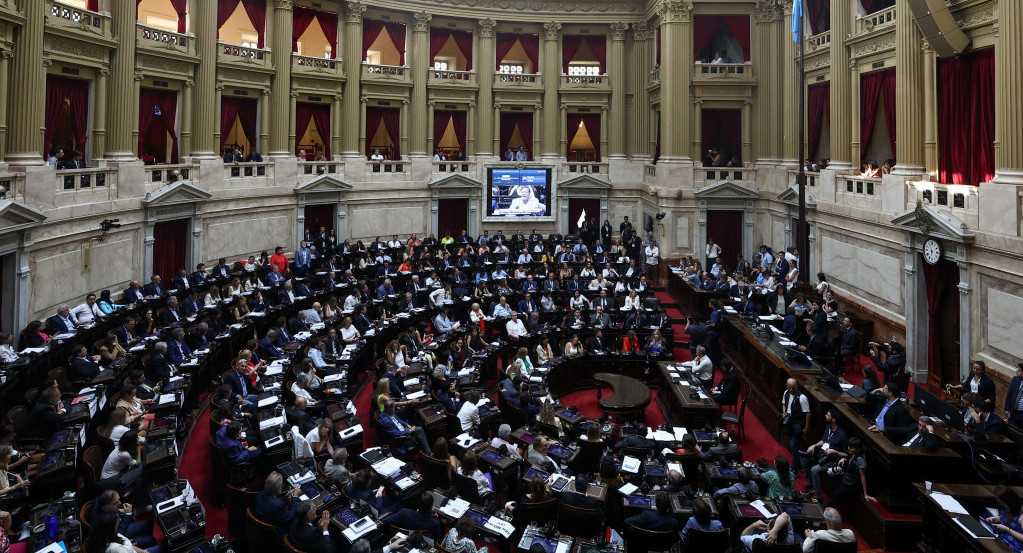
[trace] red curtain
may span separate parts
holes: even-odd
[[[599,70],[601,74],[606,73],[606,55],[607,45],[605,35],[591,35],[586,38],[586,43],[594,54],[599,63]]]
[[[495,69],[499,69],[502,62],[515,43],[519,39],[519,35],[511,34],[499,33],[497,34],[496,55],[496,64]]]
[[[458,141],[461,152],[466,156],[467,117],[467,113],[464,111],[453,111],[451,115],[452,124]]]
[[[382,120],[382,115],[381,108],[371,107],[367,107],[366,110],[366,150],[367,159],[372,153],[372,145],[371,143],[379,127]]]
[[[886,72],[891,74],[882,82],[881,95],[885,108],[885,120],[888,132],[891,153],[893,158],[897,159],[897,155],[896,146],[897,142],[896,127],[896,86],[897,80],[895,69],[891,69]]]
[[[169,282],[173,275],[177,274],[178,269],[185,268],[186,259],[189,243],[189,230],[190,218],[157,222],[153,229],[153,274],[161,275],[165,282]]]
[[[750,16],[726,16],[723,18],[733,36],[741,48],[743,55],[743,61],[747,61],[751,59],[750,52]]]
[[[714,148],[720,148],[725,159],[729,159],[732,155],[741,156],[742,152],[742,137],[741,133],[742,113],[741,109],[702,109],[702,147],[704,151]]]
[[[363,35],[362,61],[366,60],[368,50],[376,40],[384,27],[384,22],[380,20],[368,19],[363,19]]]
[[[367,147],[367,157],[371,152],[371,141],[382,121],[392,145],[391,159],[400,159],[400,110],[391,108],[369,107],[366,111],[366,117],[367,127],[366,131]]]
[[[733,265],[737,255],[748,253],[743,250],[742,230],[743,226],[743,212],[735,210],[706,210],[706,235],[708,239],[713,238],[722,250],[721,256],[722,262],[729,266]]]
[[[338,17],[336,13],[322,12],[317,12],[317,21],[320,26],[322,31],[326,37],[331,48],[330,59],[336,59],[338,54]]]
[[[465,71],[472,71],[473,51],[473,36],[471,32],[454,30],[449,33],[450,34],[462,54],[466,59],[466,64]]]
[[[44,135],[47,153],[53,146],[54,133],[63,115],[65,106],[68,106],[75,142],[75,148],[85,153],[84,146],[88,138],[89,94],[89,81],[48,75],[46,82],[46,112],[45,123],[46,127]],[[70,148],[70,144],[61,146]],[[68,150],[64,153],[70,154]]]
[[[874,129],[877,119],[876,115],[878,104],[881,99],[881,88],[889,70],[861,75],[861,111],[860,115],[861,127],[860,133],[861,159],[865,157],[873,136]]]
[[[319,12],[311,9],[298,6],[294,6],[293,11],[292,52],[298,53],[298,44],[299,40],[312,22]]]
[[[391,40],[392,44],[399,54],[399,65],[404,67],[405,63],[406,39],[405,41],[406,28],[404,24],[387,22],[385,23],[385,27]]]
[[[969,54],[939,60],[938,75],[938,129],[939,151],[939,180],[944,183],[976,185],[990,180],[994,175],[994,48],[989,48]]]
[[[219,0],[218,9],[218,18],[217,22],[218,30],[222,27],[231,16],[235,10],[240,0]]]
[[[221,148],[225,144],[236,117],[240,122],[243,132],[251,145],[255,147],[257,137],[256,133],[257,101],[253,99],[228,96],[223,96],[221,107]]]
[[[694,46],[693,51],[694,61],[699,61],[704,51],[710,44],[723,22],[721,16],[712,16],[696,15],[693,24],[693,34]]]
[[[316,109],[317,105],[303,102],[296,102],[296,131],[296,141],[300,141],[304,135],[312,119],[314,109]]]
[[[306,205],[304,208],[305,229],[314,234],[318,232],[320,227],[324,227],[328,233],[334,229],[336,217],[335,216],[335,204],[320,204]]]
[[[438,236],[442,237],[449,233],[452,236],[458,236],[462,230],[467,228],[468,216],[468,200],[465,198],[443,198],[438,201],[438,229],[437,227]]]
[[[177,33],[186,33],[188,17],[187,16],[187,8],[188,0],[170,0],[172,7],[177,15],[178,20],[177,25]]]
[[[895,5],[895,0],[860,0],[866,14],[871,14],[891,7]]]
[[[265,33],[266,5],[265,0],[241,0],[244,9],[257,33],[258,37],[257,48],[264,48]]]
[[[564,35],[562,38],[562,57],[563,73],[567,75],[570,62],[572,61],[579,48],[582,44],[586,37],[582,35]]]
[[[936,264],[922,263],[924,272],[927,298],[928,326],[927,351],[928,355],[928,372],[940,377],[942,373],[942,358],[939,329],[941,322],[938,316],[943,296],[953,292],[959,281],[955,265],[942,261]]]
[[[826,31],[830,29],[830,4],[831,0],[807,0],[806,4],[806,16],[809,21],[809,25],[813,34],[818,34]]]
[[[808,87],[808,112],[807,116],[808,126],[808,157],[811,159],[817,159],[817,152],[819,145],[825,117],[830,117],[830,83],[825,82],[820,84],[813,85]]]
[[[87,5],[87,10],[95,12],[98,12],[99,8],[98,7],[98,1],[100,0],[88,0]]]
[[[501,112],[500,136],[502,157],[510,142],[516,128],[518,128],[520,134],[530,158],[532,157],[533,127],[533,112]]]
[[[144,150],[143,146],[144,140],[149,134],[151,130],[165,131],[171,135],[172,141],[172,149],[170,163],[177,163],[178,157],[178,143],[175,129],[176,115],[177,93],[172,91],[141,88],[139,98],[139,157],[143,156]],[[159,106],[161,114],[156,116],[156,106]],[[159,128],[153,128],[157,123]]]
[[[432,66],[436,57],[447,41],[451,36],[451,32],[446,29],[430,27],[430,52],[429,61]]]
[[[330,119],[330,106],[325,104],[300,103],[296,103],[296,138],[301,139],[309,125],[310,121],[314,123],[322,141],[323,141],[324,153],[329,159],[330,153],[330,140],[331,136]]]
[[[369,49],[379,36],[379,35],[385,28],[392,43],[399,55],[399,65],[403,66],[405,63],[405,36],[406,30],[404,24],[388,22],[370,19],[364,19],[363,24],[363,61]]]
[[[452,117],[452,112],[444,111],[434,111],[434,145],[435,149],[441,148],[439,146],[447,127]]]
[[[568,113],[566,123],[569,134],[569,147],[575,139],[581,128],[580,124],[585,128],[594,148],[594,160],[600,162],[601,117],[599,114],[582,114]]]
[[[531,63],[533,73],[539,73],[538,57],[539,51],[539,39],[538,35],[520,35],[519,40],[527,56]]]

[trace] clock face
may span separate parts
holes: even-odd
[[[923,246],[923,255],[926,262],[933,265],[939,262],[942,256],[941,244],[936,240],[932,239],[928,239]]]

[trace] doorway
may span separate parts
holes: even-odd
[[[438,213],[437,234],[438,238],[442,238],[449,233],[453,237],[458,237],[462,230],[467,230],[468,216],[468,198],[443,198],[438,200]]]
[[[188,257],[190,246],[190,238],[189,227],[191,219],[186,218],[174,220],[157,222],[154,226],[153,233],[154,242],[152,247],[153,255],[153,274],[161,276],[164,283],[168,283],[177,273],[178,268],[188,268]]]
[[[744,212],[739,210],[707,210],[706,240],[712,238],[721,248],[721,260],[729,269],[734,269],[737,256],[744,253],[742,226]],[[710,266],[704,268],[709,270]]]
[[[934,265],[930,265],[923,260],[921,255],[919,262],[924,270],[925,289],[926,293],[925,298],[928,317],[927,349],[928,355],[928,384],[933,389],[941,389],[945,383],[959,383],[962,377],[960,363],[960,319],[958,286],[959,280],[959,267],[955,262],[945,259]]]
[[[335,215],[335,204],[318,204],[316,205],[305,205],[304,210],[305,226],[304,230],[312,236],[317,236],[321,226],[325,228],[328,235],[334,229]]]
[[[600,199],[596,198],[569,198],[569,213],[567,234],[579,236],[581,233],[580,225],[584,222],[583,215],[587,221],[591,216],[597,220],[598,229],[602,222],[600,219]]]

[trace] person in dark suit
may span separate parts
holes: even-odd
[[[616,446],[616,450],[620,450],[624,447],[639,448],[647,448],[652,449],[655,445],[654,441],[646,438],[647,430],[647,426],[642,423],[638,423],[635,428],[635,433],[625,436]]]
[[[1005,402],[1004,409],[1008,417],[1008,422],[1014,426],[1023,428],[1023,362],[1017,364],[1016,374],[1012,379],[1008,390],[1005,397]]]
[[[720,405],[733,405],[737,403],[741,385],[737,374],[733,369],[730,361],[726,360],[722,360],[720,366],[722,373],[722,377],[716,388],[712,390],[712,398]]]
[[[869,352],[872,360],[879,372],[883,373],[885,383],[891,379],[902,386],[901,380],[904,376],[904,370],[906,362],[904,347],[900,344],[896,342],[891,343],[887,348],[881,345],[871,342]]]
[[[580,473],[575,476],[575,492],[564,492],[561,497],[560,503],[564,505],[568,505],[579,508],[597,510],[602,510],[602,505],[600,501],[595,498],[585,495],[589,485],[589,480],[586,474]]]
[[[206,284],[206,275],[205,266],[202,262],[196,265],[196,271],[192,273],[189,277],[192,286],[196,286],[197,287]]]
[[[420,497],[417,509],[401,508],[396,512],[384,518],[381,522],[404,529],[418,531],[437,542],[443,538],[443,529],[439,520],[432,515],[433,505],[433,498],[431,494],[423,493]]]
[[[285,531],[291,527],[295,519],[295,511],[298,501],[294,498],[301,494],[300,488],[292,488],[287,494],[283,494],[283,477],[280,472],[273,471],[265,480],[263,490],[258,494],[252,507],[253,513],[259,520],[275,526],[281,531]]]
[[[156,343],[150,355],[145,364],[145,370],[147,378],[153,382],[157,382],[171,378],[177,371],[168,360],[166,356],[168,349],[167,343],[161,341]]]
[[[162,297],[167,293],[167,289],[162,284],[162,278],[158,275],[151,275],[151,282],[143,288],[143,293],[145,297]]]
[[[70,305],[61,305],[58,309],[57,314],[46,320],[47,334],[54,335],[64,333],[71,333],[75,332],[77,326],[70,316]]]
[[[654,531],[673,531],[678,529],[678,521],[671,513],[671,508],[669,496],[665,492],[661,491],[655,495],[655,500],[656,510],[644,510],[639,514],[625,519],[625,524],[634,526],[642,529]]]
[[[233,465],[238,465],[244,463],[251,462],[260,457],[261,452],[257,446],[250,446],[246,447],[239,439],[241,431],[241,423],[238,421],[233,421],[229,424],[219,429],[215,435],[215,443],[224,453]]]
[[[705,461],[711,461],[720,456],[737,453],[739,450],[738,445],[731,441],[730,437],[727,432],[721,432],[716,435],[716,443],[700,453],[700,458]]]
[[[836,363],[841,373],[844,372],[845,360],[860,354],[859,344],[860,336],[858,331],[854,328],[850,317],[844,317],[842,321],[842,325],[840,349],[841,362]]]
[[[969,406],[967,411],[971,418],[966,427],[969,432],[977,439],[984,439],[994,435],[1003,435],[1006,429],[1005,422],[993,413],[993,407],[982,399],[979,395],[970,393],[963,396],[964,404],[968,402]]]
[[[203,322],[195,326],[188,334],[185,339],[185,343],[192,352],[205,349],[210,346],[207,334],[209,331],[209,327],[207,323]]]
[[[177,276],[174,277],[172,284],[176,290],[182,290],[191,289],[192,287],[186,271],[183,267],[178,270]]]
[[[815,358],[825,357],[827,353],[826,335],[822,333],[818,334],[818,327],[812,322],[806,324],[806,331],[809,338],[806,345],[797,346],[799,350],[805,353],[808,357]]]
[[[289,541],[296,549],[309,553],[334,553],[335,545],[330,536],[328,529],[330,518],[330,512],[324,508],[321,515],[317,516],[314,504],[310,501],[303,501],[295,509],[295,520],[291,529],[288,534]]]
[[[201,308],[201,303],[198,297],[198,290],[194,288],[191,288],[188,295],[181,303],[180,314],[184,317],[190,317],[196,315]]]
[[[588,339],[586,347],[588,351],[597,352],[605,352],[609,351],[609,345],[603,337],[603,332],[601,328],[597,328],[594,335]]]
[[[66,427],[66,412],[62,403],[60,390],[55,386],[50,386],[42,391],[28,416],[24,427],[20,434],[26,438],[35,438],[42,441],[47,441],[57,429]]]
[[[284,348],[290,344],[293,339],[290,332],[286,329],[287,323],[287,319],[282,316],[277,318],[276,325],[273,330],[275,330],[276,334],[275,344],[280,348]]]
[[[220,279],[226,279],[230,277],[230,268],[226,263],[226,258],[220,258],[217,265],[212,269],[210,276],[211,278]]]
[[[429,442],[424,430],[420,427],[410,425],[396,415],[395,411],[396,403],[392,400],[385,401],[385,409],[380,418],[381,424],[387,433],[393,438],[406,437],[410,437],[417,440],[420,446],[422,451],[428,455],[432,455],[432,451],[430,447]],[[406,453],[400,445],[397,448],[399,453]]]
[[[84,379],[90,379],[95,377],[101,372],[102,368],[98,363],[99,355],[88,357],[88,351],[85,345],[81,344],[75,344],[71,349],[74,356],[72,360],[71,367],[72,371],[75,375]]]
[[[961,392],[972,392],[978,394],[984,402],[993,407],[995,404],[995,384],[992,378],[986,374],[986,364],[982,361],[973,361],[972,368],[972,374],[959,385],[946,385],[946,391],[957,390]]]
[[[167,299],[167,304],[164,309],[160,311],[158,319],[161,326],[166,327],[179,323],[183,319],[177,298],[172,296]]]
[[[878,410],[875,416],[875,424],[869,427],[869,431],[887,434],[889,429],[903,428],[912,424],[912,420],[903,404],[900,400],[900,390],[897,384],[893,383],[886,383],[884,387],[874,391],[884,398],[884,402],[880,404]]]
[[[129,283],[129,287],[123,292],[123,297],[124,303],[129,305],[137,303],[143,300],[144,296],[140,284],[137,280],[133,280]]]
[[[234,370],[228,372],[225,379],[227,384],[231,387],[233,400],[242,405],[250,405],[258,402],[258,396],[255,394],[256,390],[251,387],[246,374],[249,368],[247,359],[239,358],[235,363]]]
[[[121,326],[117,327],[114,332],[120,345],[126,349],[127,349],[135,345],[140,339],[134,334],[135,320],[132,316],[127,316],[124,320]]]
[[[295,404],[287,410],[287,414],[289,422],[298,425],[303,435],[308,434],[312,429],[316,428],[318,423],[306,410],[308,402],[306,398],[300,397],[295,399]]]
[[[532,299],[532,294],[529,292],[525,292],[523,298],[518,305],[518,313],[522,314],[527,313],[532,313],[538,311],[539,307],[535,299]]]
[[[290,323],[289,327],[292,335],[296,334],[300,332],[309,332],[310,327],[306,320],[308,315],[304,312],[300,311]]]
[[[278,334],[276,330],[272,329],[267,332],[265,337],[260,340],[259,345],[261,347],[266,358],[272,360],[285,358],[287,356],[277,343]]]
[[[946,443],[945,441],[934,433],[933,422],[929,417],[922,416],[915,427],[913,432],[909,433],[906,440],[900,444],[905,447],[923,447],[929,451],[933,451],[939,447],[943,447]]]
[[[459,394],[455,389],[455,381],[450,381],[446,379],[442,379],[437,384],[434,393],[434,397],[442,404],[447,414],[456,415],[462,407],[462,401]]]

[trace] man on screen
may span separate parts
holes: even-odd
[[[531,214],[540,215],[543,213],[544,207],[535,196],[531,186],[519,185],[517,190],[519,197],[513,200],[508,211],[518,214]]]

